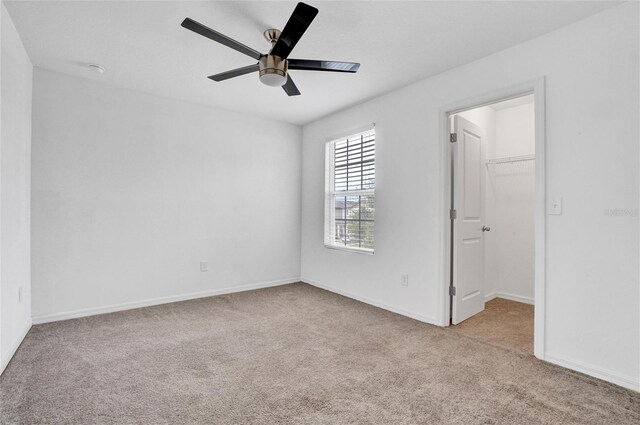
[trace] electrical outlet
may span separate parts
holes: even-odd
[[[21,303],[22,301],[22,287],[19,287],[18,290],[18,302]]]
[[[401,274],[401,282],[400,282],[402,286],[408,286],[409,282],[409,275],[407,274]]]
[[[206,261],[200,261],[200,271],[203,272],[207,272],[208,270],[208,262]]]

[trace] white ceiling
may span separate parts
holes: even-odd
[[[264,53],[270,46],[262,37],[263,30],[272,27],[282,29],[297,2],[73,1],[5,1],[33,63],[42,68],[91,79],[126,88],[298,124],[303,124],[362,101],[504,49],[589,16],[615,4],[611,2],[548,2],[334,2],[308,1],[321,11],[291,55],[296,58],[356,61],[362,64],[357,75],[296,71],[290,72],[303,95],[289,98],[282,89],[263,86],[254,74],[218,83],[206,79],[208,75],[251,64],[252,59],[183,28],[179,25],[185,17],[189,17]],[[94,74],[81,67],[85,63],[99,63],[107,69],[104,75]]]

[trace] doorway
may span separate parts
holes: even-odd
[[[449,193],[448,296],[448,323],[453,331],[508,348],[542,357],[543,305],[537,306],[536,294],[543,293],[544,276],[536,273],[544,268],[543,257],[539,257],[544,238],[544,227],[539,227],[544,219],[544,179],[535,174],[545,169],[537,161],[536,151],[545,139],[535,131],[541,128],[541,107],[536,108],[536,90],[526,92],[447,113],[449,178],[446,185]]]

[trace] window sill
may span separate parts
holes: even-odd
[[[356,254],[374,255],[374,250],[360,248],[332,245],[324,244],[325,248],[342,251],[349,252],[358,253]]]

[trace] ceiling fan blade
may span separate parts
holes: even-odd
[[[208,78],[214,81],[220,82],[228,79],[255,72],[259,70],[259,64],[255,64],[244,67],[232,70],[217,74],[209,76]]]
[[[334,72],[356,73],[360,67],[360,63],[346,62],[317,60],[295,59],[288,59],[288,69],[293,70],[325,71]]]
[[[237,51],[253,58],[259,60],[262,55],[261,53],[230,38],[193,20],[189,18],[186,18],[181,25],[183,27],[199,34],[233,49]]]
[[[272,50],[271,54],[286,59],[318,13],[318,9],[301,2],[297,4],[297,5]]]
[[[282,86],[282,87],[289,97],[290,96],[296,96],[301,94],[297,87],[290,76],[288,74],[286,83]]]

